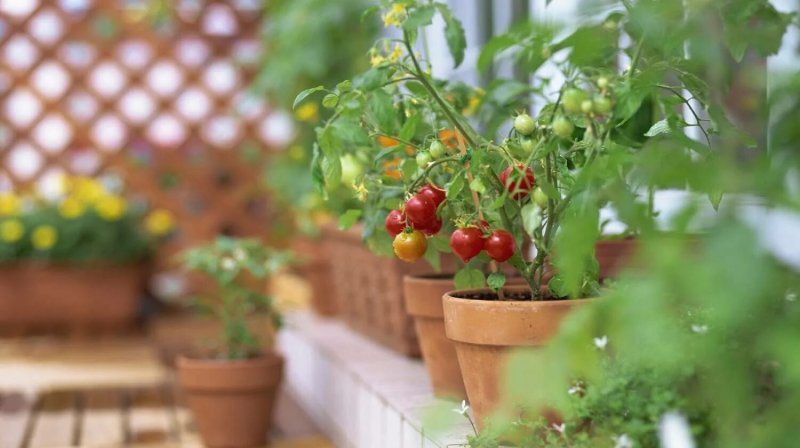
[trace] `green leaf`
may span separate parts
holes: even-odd
[[[323,107],[330,109],[331,109],[335,108],[339,101],[339,97],[335,94],[329,93],[323,97],[322,103]]]
[[[368,100],[368,107],[371,117],[379,129],[385,133],[392,134],[395,128],[395,115],[392,97],[382,89],[379,89],[374,91]]]
[[[708,193],[708,197],[711,203],[711,204],[715,211],[718,211],[719,207],[720,204],[724,194],[722,190],[715,190]]]
[[[470,190],[475,191],[480,194],[484,194],[486,191],[486,187],[483,181],[480,177],[475,177],[471,183],[470,184]]]
[[[326,89],[321,85],[312,88],[306,89],[302,91],[296,96],[292,106],[293,110],[303,101],[310,95],[317,92]]]
[[[403,28],[407,31],[414,31],[418,28],[432,24],[432,19],[435,12],[435,7],[431,4],[425,4],[412,10],[408,15],[403,24]]]
[[[378,12],[379,12],[381,8],[379,5],[375,5],[368,8],[363,11],[360,18],[362,23],[365,22]]]
[[[331,186],[337,185],[341,182],[342,170],[341,160],[337,157],[326,157],[322,159],[320,164],[326,185]]]
[[[348,209],[344,214],[340,216],[337,223],[339,230],[346,230],[353,226],[358,220],[362,214],[362,210],[358,209]]]
[[[399,133],[399,138],[407,141],[412,140],[417,131],[417,128],[423,116],[419,113],[415,113],[407,118],[401,129]]]
[[[492,290],[497,291],[501,289],[506,283],[506,277],[504,273],[497,271],[499,272],[494,272],[489,275],[487,279],[487,284]]]
[[[479,270],[471,268],[463,268],[456,273],[454,277],[454,281],[456,289],[464,289],[481,288],[485,286],[485,275]]]
[[[439,251],[435,248],[433,244],[428,244],[424,257],[428,262],[436,273],[441,271],[441,258],[439,254]]]
[[[466,41],[464,29],[460,21],[453,16],[451,11],[446,5],[439,3],[437,6],[445,22],[445,38],[454,61],[454,67],[458,67],[463,62],[466,45]]]
[[[413,178],[417,171],[418,167],[415,160],[410,158],[403,161],[401,168],[401,170],[405,178],[409,179]]]
[[[352,90],[352,82],[349,80],[344,80],[337,84],[336,87],[340,92],[347,92],[351,90]]]
[[[527,234],[533,239],[535,238],[535,232],[542,223],[542,210],[536,203],[528,203],[521,210],[521,214],[523,221],[523,226]]]
[[[453,199],[457,197],[466,185],[465,177],[463,171],[453,177],[453,179],[447,188],[447,193],[446,195],[448,199]]]
[[[538,185],[545,194],[551,199],[557,200],[561,197],[557,189],[550,183],[546,179],[540,178],[536,180]]]
[[[665,118],[653,124],[651,128],[644,134],[647,137],[653,137],[660,134],[669,133],[671,129],[668,120]]]
[[[477,63],[478,71],[485,72],[490,67],[496,55],[504,50],[513,46],[519,42],[517,38],[510,35],[506,34],[492,37],[482,48]]]
[[[358,145],[369,145],[370,143],[369,136],[363,128],[354,122],[345,120],[338,120],[330,126],[335,137],[342,141]]]

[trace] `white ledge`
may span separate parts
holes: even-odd
[[[376,344],[353,331],[340,321],[320,318],[304,312],[287,315],[286,324],[279,337],[279,349],[288,360],[284,387],[305,409],[338,447],[355,448],[396,447],[401,448],[420,448],[457,446],[465,443],[465,437],[473,431],[466,421],[448,430],[446,434],[429,435],[424,432],[421,417],[426,408],[443,404],[433,397],[429,380],[421,360],[410,359]]]

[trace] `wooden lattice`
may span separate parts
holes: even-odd
[[[269,208],[260,184],[265,148],[284,146],[291,137],[291,123],[284,115],[271,111],[265,102],[246,93],[262,44],[257,35],[262,18],[261,1],[251,0],[161,2],[169,7],[168,15],[157,20],[147,14],[146,1],[72,0],[0,0],[0,147],[0,190],[43,188],[57,176],[67,173],[95,176],[110,172],[120,175],[128,187],[155,207],[167,208],[176,215],[179,227],[168,252],[221,232],[233,234],[265,234]]]

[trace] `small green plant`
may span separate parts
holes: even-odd
[[[265,293],[267,278],[289,264],[293,258],[292,253],[279,251],[266,247],[254,239],[242,239],[220,236],[211,244],[191,248],[180,255],[181,260],[186,268],[205,274],[215,281],[218,288],[214,297],[199,298],[196,302],[198,309],[219,319],[222,325],[222,345],[219,356],[225,359],[246,359],[257,355],[262,348],[247,323],[247,317],[255,313],[263,313],[270,317],[275,331],[281,326],[281,316],[273,306],[272,298]]]

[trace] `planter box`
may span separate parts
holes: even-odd
[[[317,315],[326,317],[335,316],[339,311],[338,296],[336,292],[332,272],[332,265],[334,264],[324,251],[322,241],[305,238],[298,238],[292,241],[290,247],[301,260],[299,265],[293,268],[293,271],[306,280],[310,286],[312,291],[310,304],[311,308]]]
[[[97,327],[111,328],[133,323],[136,318],[143,289],[146,269],[143,264],[117,265],[90,264],[86,265],[58,265],[42,263],[24,263],[0,264],[0,327],[21,327],[62,326],[74,329]]]
[[[343,233],[331,225],[323,228],[323,245],[331,260],[335,261],[330,268],[342,318],[353,329],[384,345],[409,356],[419,357],[421,353],[413,320],[407,313],[403,297],[403,276],[408,275],[418,275],[432,272],[432,267],[425,261],[409,264],[393,257],[380,257],[367,250],[361,239],[362,228],[358,225]]]

